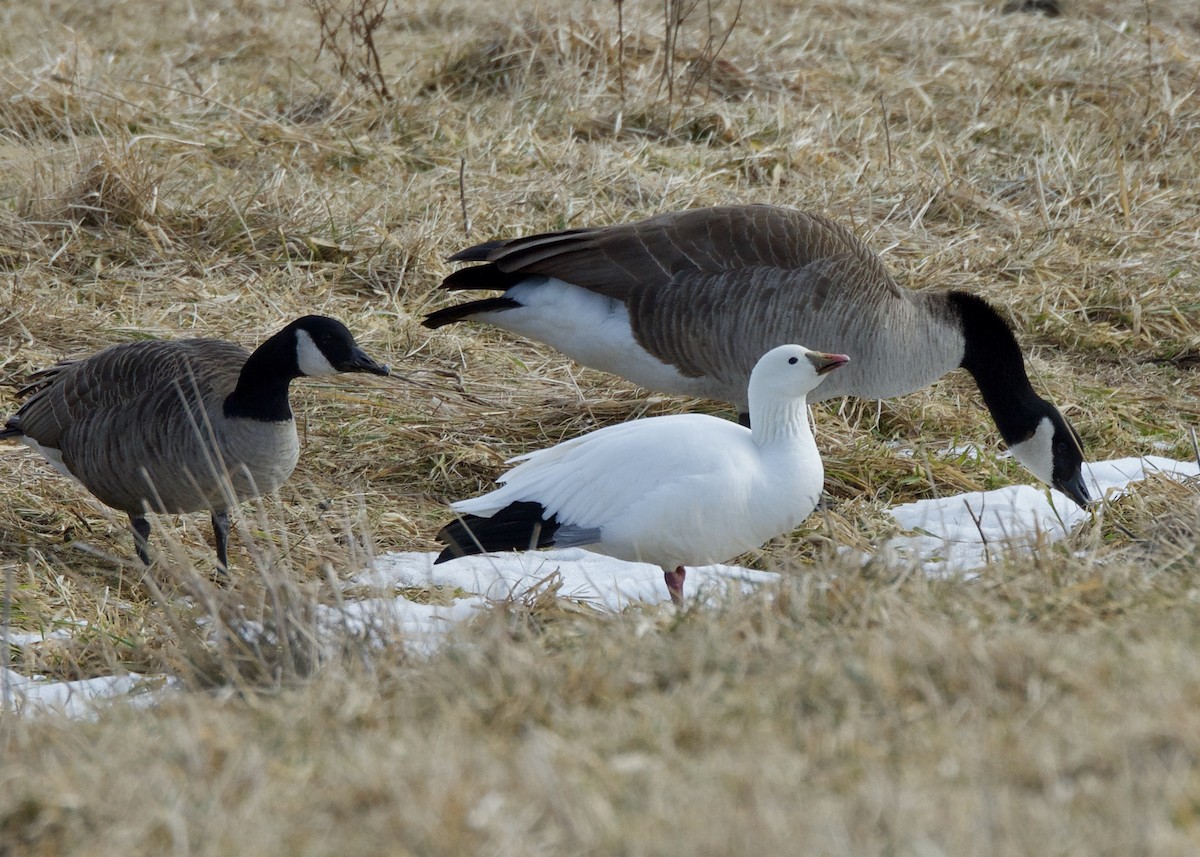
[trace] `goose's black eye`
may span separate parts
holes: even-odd
[[[798,358],[794,356],[788,359],[789,364],[795,364],[798,362]]]

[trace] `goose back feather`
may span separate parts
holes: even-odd
[[[224,401],[235,388],[250,351],[232,343],[211,338],[181,341],[146,341],[111,347],[84,360],[62,364],[39,375],[31,396],[15,418],[17,428],[44,449],[58,450],[62,470],[82,483],[104,504],[135,515],[145,510],[173,513],[226,508],[231,502],[275,490],[291,475],[300,453],[294,421],[239,421],[231,424],[223,415]],[[221,475],[228,473],[232,498]]]

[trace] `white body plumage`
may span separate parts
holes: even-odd
[[[681,567],[725,561],[795,527],[815,509],[825,476],[808,417],[806,398],[828,372],[849,362],[845,356],[821,354],[793,344],[774,348],[759,360],[750,376],[749,397],[753,429],[708,415],[675,415],[638,420],[597,430],[584,436],[514,459],[518,465],[498,480],[502,486],[482,496],[452,504],[456,512],[487,519],[519,503],[538,508],[555,546],[581,545],[616,558],[653,563],[670,572]],[[486,534],[473,547],[456,540],[464,553],[490,549]]]

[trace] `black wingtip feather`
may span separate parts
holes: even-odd
[[[466,320],[478,313],[511,309],[523,306],[519,302],[505,297],[494,297],[459,304],[441,309],[430,314],[422,321],[422,325],[432,330],[450,324]]]
[[[508,241],[504,239],[499,239],[474,245],[457,252],[448,258],[449,262],[487,261],[492,252],[503,247]]]
[[[501,271],[495,264],[483,264],[461,269],[450,274],[442,282],[439,288],[450,291],[481,290],[492,290],[503,291],[530,277],[529,273],[517,273]]]
[[[511,504],[490,517],[465,515],[442,528],[437,535],[437,540],[448,546],[438,556],[434,564],[460,557],[495,551],[526,550],[553,546],[555,533],[560,528],[555,516],[545,517],[545,510],[541,503],[522,501]]]

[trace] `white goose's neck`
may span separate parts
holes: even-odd
[[[750,404],[750,423],[754,442],[760,447],[777,444],[786,444],[805,439],[812,443],[812,433],[808,418],[807,401],[803,398],[798,399],[774,400],[763,402],[752,400]]]

